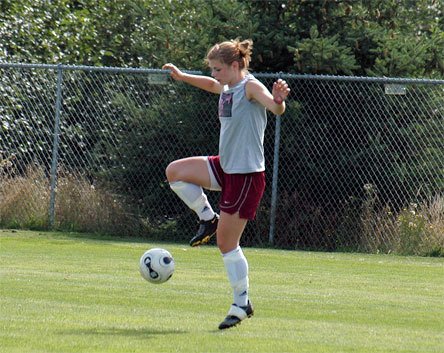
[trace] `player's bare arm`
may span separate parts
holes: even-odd
[[[214,79],[210,77],[206,76],[189,74],[183,72],[174,65],[170,63],[166,63],[168,64],[163,65],[162,69],[166,70],[170,70],[171,77],[175,80],[182,81],[186,83],[196,87],[212,93],[219,94],[222,90],[222,85]]]
[[[250,100],[254,99],[261,104],[270,111],[276,115],[282,115],[285,111],[285,101],[290,91],[290,89],[285,81],[279,78],[273,85],[272,93],[270,93],[266,87],[262,83],[258,81],[251,81],[247,83],[246,90],[247,98]]]

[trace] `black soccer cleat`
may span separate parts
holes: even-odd
[[[218,213],[217,215],[216,213],[212,220],[206,221],[201,220],[199,223],[200,223],[199,228],[195,236],[191,239],[190,244],[193,247],[205,244],[207,244],[210,240],[216,233],[219,217]]]
[[[254,310],[252,305],[249,300],[247,306],[239,306],[233,303],[228,313],[228,314],[224,320],[219,326],[219,330],[227,329],[235,326],[239,324],[243,320],[250,317],[254,315]]]

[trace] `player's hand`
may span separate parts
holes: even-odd
[[[274,100],[277,104],[281,104],[287,97],[290,91],[290,89],[287,84],[285,80],[279,79],[273,83],[272,93]]]
[[[164,70],[169,70],[171,71],[170,74],[173,79],[178,80],[182,80],[184,75],[184,73],[173,64],[169,63],[168,63],[162,66],[163,71]]]

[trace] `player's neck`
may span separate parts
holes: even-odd
[[[245,78],[246,74],[244,71],[240,71],[238,75],[236,75],[236,77],[228,83],[228,87],[231,88],[235,86]]]

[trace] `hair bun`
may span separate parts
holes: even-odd
[[[238,38],[237,39],[233,41],[236,47],[239,51],[240,56],[243,57],[250,57],[252,53],[252,51],[253,43],[251,39],[247,39],[242,41]]]

